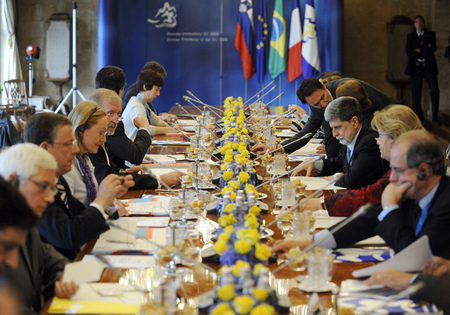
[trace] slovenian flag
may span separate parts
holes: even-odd
[[[302,32],[300,20],[300,11],[298,3],[298,0],[293,0],[293,8],[291,16],[289,47],[288,63],[287,72],[287,76],[288,82],[291,82],[302,74],[302,36]]]
[[[276,0],[274,9],[272,25],[272,30],[270,42],[269,63],[268,69],[273,79],[275,78],[283,72],[286,71],[286,24],[284,16],[284,9],[282,0]]]
[[[256,70],[258,81],[261,84],[263,81],[264,76],[267,71],[267,63],[269,44],[269,37],[267,20],[266,5],[266,0],[260,0],[257,29],[256,60]]]
[[[239,53],[242,61],[243,66],[243,70],[244,76],[246,80],[250,79],[255,72],[253,64],[253,11],[252,4],[251,0],[241,0],[239,8],[239,18],[236,29],[235,46]]]
[[[302,58],[302,63],[303,77],[306,78],[312,77],[316,75],[320,72],[320,63],[318,47],[318,42],[316,24],[315,11],[314,4],[314,0],[307,0],[305,11],[304,30],[303,35]]]

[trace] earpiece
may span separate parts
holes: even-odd
[[[420,171],[416,174],[417,179],[420,181],[424,180],[426,178],[426,174],[424,172]]]
[[[9,181],[12,186],[16,188],[19,188],[19,180],[16,176],[16,178],[14,178]]]
[[[78,129],[82,134],[85,130],[85,124],[83,124],[79,126]]]

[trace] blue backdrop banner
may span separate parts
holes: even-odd
[[[187,104],[181,97],[189,90],[206,103],[219,106],[227,96],[241,96],[245,100],[251,97],[272,80],[268,72],[264,77],[264,82],[260,85],[255,74],[248,81],[244,78],[240,56],[234,45],[234,41],[239,13],[240,0],[99,0],[98,39],[98,69],[108,65],[115,65],[120,67],[126,72],[128,85],[133,84],[146,61],[156,60],[164,66],[168,75],[160,96],[155,103],[160,111],[168,111],[176,102]],[[343,57],[343,0],[315,1],[321,71],[342,71]],[[284,91],[283,97],[271,104],[284,106],[300,103],[295,93],[303,77],[301,76],[289,84],[285,72],[276,79],[277,88],[264,97],[265,102],[269,101]],[[268,0],[267,5],[268,30],[272,29],[271,23],[275,0]],[[253,0],[254,37],[256,43],[256,29],[259,4],[259,0]],[[292,4],[291,0],[284,0],[286,20],[289,24]],[[303,22],[306,0],[300,0],[301,20]]]

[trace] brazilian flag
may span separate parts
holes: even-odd
[[[276,0],[274,10],[273,16],[271,37],[270,42],[269,63],[268,68],[271,75],[273,79],[280,75],[281,73],[286,71],[286,58],[287,54],[286,47],[286,23],[284,15],[284,9],[283,0]]]

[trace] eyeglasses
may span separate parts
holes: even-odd
[[[375,138],[376,142],[379,142],[383,136],[384,136],[392,140],[393,140],[396,138],[387,134],[381,133],[379,133],[379,137],[377,137]]]
[[[404,174],[408,169],[411,169],[407,167],[406,168],[392,167],[392,170],[395,174],[400,175]]]
[[[53,142],[53,144],[60,144],[62,145],[67,149],[73,148],[72,147],[77,145],[77,144],[76,140],[72,140],[71,142]]]
[[[20,180],[24,180],[29,181],[33,183],[37,186],[38,186],[40,191],[45,194],[46,194],[51,191],[53,195],[56,195],[58,191],[58,190],[55,186],[44,183],[41,183],[36,181],[29,178],[19,178]]]
[[[108,119],[112,120],[117,119],[119,122],[123,120],[123,117],[120,117],[120,113],[118,113],[108,112],[106,115]]]
[[[107,131],[101,131],[97,129],[95,130],[99,133],[100,137],[106,137],[107,133]]]

